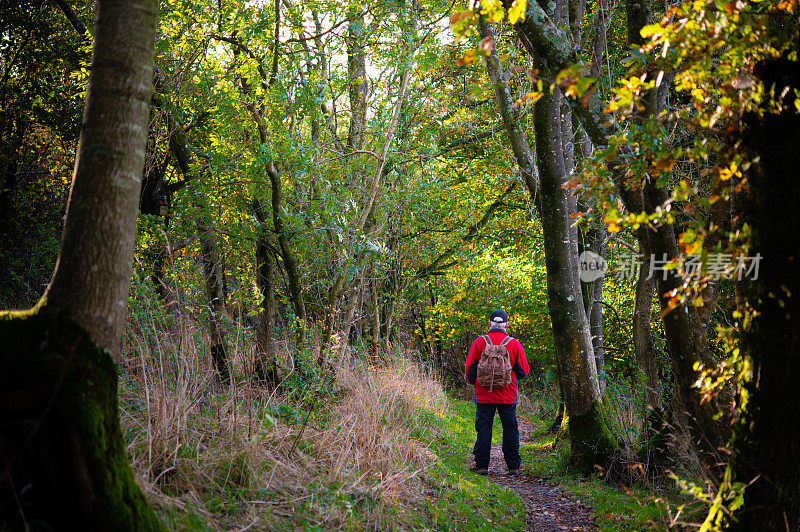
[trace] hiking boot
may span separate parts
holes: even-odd
[[[488,468],[480,468],[474,465],[470,467],[470,471],[472,471],[480,475],[484,475],[484,476],[488,475]]]
[[[509,469],[507,473],[508,476],[519,476],[522,474],[520,469]]]

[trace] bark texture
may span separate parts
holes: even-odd
[[[129,289],[136,216],[148,128],[154,43],[153,26],[156,15],[155,6],[147,0],[129,3],[99,2],[90,83],[87,93],[84,119],[60,251],[53,278],[46,292],[47,308],[64,312],[87,330],[99,347],[113,351],[118,349]],[[135,32],[130,28],[143,28]]]

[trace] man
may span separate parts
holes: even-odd
[[[474,341],[470,349],[465,365],[465,371],[468,382],[475,386],[476,417],[475,424],[477,436],[473,451],[475,463],[471,470],[487,476],[490,457],[492,427],[495,411],[499,414],[503,429],[503,438],[502,449],[509,475],[519,475],[521,463],[519,452],[519,435],[516,411],[518,400],[517,380],[526,377],[529,372],[529,366],[521,344],[515,339],[510,339],[505,346],[507,350],[511,369],[510,384],[498,388],[492,384],[487,388],[478,383],[478,364],[488,344],[482,335]],[[502,310],[495,310],[490,317],[490,329],[487,335],[491,343],[496,346],[501,345],[508,336],[506,332],[509,322],[507,313]]]

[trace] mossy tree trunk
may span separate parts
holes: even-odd
[[[534,106],[537,156],[540,180],[541,205],[540,210],[543,227],[549,309],[552,323],[556,356],[569,426],[572,465],[578,470],[586,473],[591,472],[595,464],[604,465],[613,451],[618,447],[606,424],[588,320],[584,309],[579,278],[577,242],[570,237],[569,194],[563,187],[567,174],[562,155],[559,131],[561,94],[552,92],[543,96]]]
[[[94,50],[82,130],[58,261],[51,283],[39,304],[31,311],[3,313],[0,318],[0,458],[4,471],[0,486],[0,528],[39,527],[58,529],[148,530],[161,527],[134,479],[124,448],[118,417],[116,368],[110,353],[118,350],[128,296],[139,189],[143,167],[151,89],[157,3],[151,0],[120,2],[98,0]]]
[[[800,89],[800,63],[782,58],[763,62],[754,70],[774,99],[765,108],[782,98],[780,113],[754,113],[745,119],[744,143],[760,161],[750,173],[752,241],[749,256],[762,255],[759,277],[744,286],[748,302],[756,312],[746,320],[741,343],[743,358],[740,407],[730,447],[732,452],[720,491],[702,530],[723,528],[738,530],[797,530],[800,526],[800,388],[800,279],[798,267],[800,244],[800,215],[796,207],[800,201],[800,180],[796,177],[800,163],[800,116],[795,106],[794,90]]]
[[[618,445],[606,425],[588,319],[584,309],[579,277],[577,235],[569,215],[575,211],[576,201],[563,187],[567,177],[562,138],[562,95],[548,91],[535,105],[536,165],[523,129],[513,111],[507,78],[500,64],[497,51],[493,49],[486,60],[487,68],[508,136],[522,175],[542,219],[549,308],[553,330],[558,374],[569,423],[572,463],[580,472],[589,473],[595,464],[604,465]],[[563,3],[554,7],[566,25],[568,11]],[[491,37],[491,31],[485,22],[479,21],[481,38]],[[546,71],[545,65],[537,65],[541,70]]]
[[[62,313],[54,316],[48,307],[40,306],[30,311],[0,313],[0,391],[0,460],[5,470],[0,486],[0,528],[20,529],[26,524],[31,527],[71,530],[156,530],[162,527],[134,478],[124,446],[119,421],[117,402],[117,368],[108,351],[100,349],[86,330]]]

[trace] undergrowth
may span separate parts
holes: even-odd
[[[471,471],[475,405],[470,391],[447,395],[436,373],[420,362],[416,353],[397,346],[384,346],[377,358],[351,348],[341,350],[327,367],[319,367],[313,347],[293,348],[286,341],[276,344],[282,382],[272,389],[251,378],[256,343],[250,330],[230,320],[228,335],[232,382],[222,385],[212,367],[206,330],[189,312],[148,307],[132,308],[120,368],[119,394],[122,428],[137,479],[168,528],[199,530],[231,529],[310,530],[318,529],[373,530],[525,530],[525,507],[518,495]],[[673,487],[643,483],[621,486],[599,478],[583,479],[568,472],[569,442],[542,433],[552,420],[558,405],[554,380],[527,381],[521,390],[519,412],[540,435],[521,449],[524,470],[530,475],[547,478],[592,507],[602,530],[661,530],[673,527],[690,528],[704,509]],[[613,431],[628,449],[636,442],[643,427],[644,412],[633,385],[610,385],[606,399]],[[498,444],[502,432],[497,418],[493,437]]]
[[[255,356],[253,335],[243,327],[229,332],[233,381],[229,385],[220,383],[211,365],[207,338],[190,314],[139,308],[131,312],[120,368],[119,396],[122,428],[137,479],[169,529],[214,529],[247,528],[282,530],[310,529],[449,530],[518,530],[524,526],[524,507],[519,497],[468,471],[470,449],[475,437],[469,403],[448,399],[435,374],[415,360],[414,353],[390,346],[376,359],[345,349],[326,370],[318,367],[311,349],[290,349],[281,343],[282,382],[273,390],[248,377]]]

